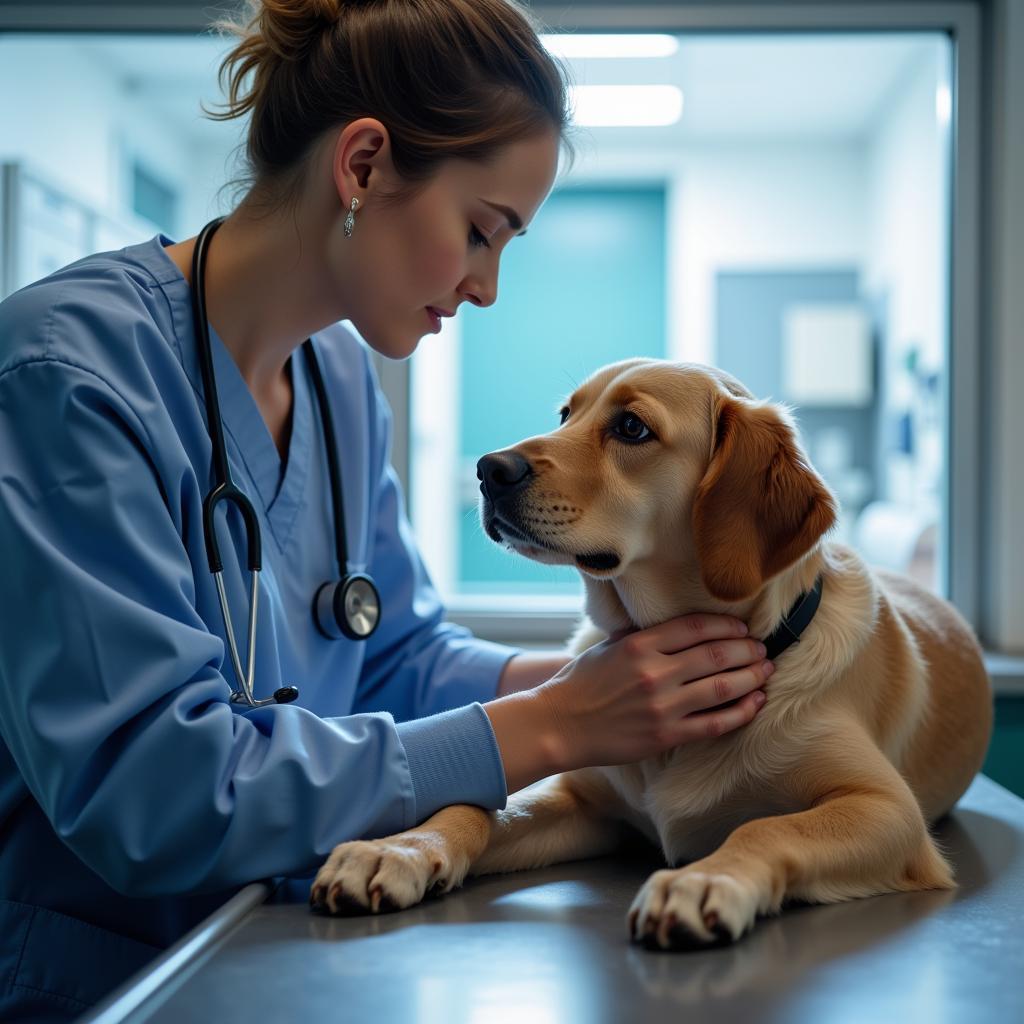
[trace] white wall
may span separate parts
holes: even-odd
[[[950,83],[949,53],[944,46],[927,50],[893,85],[882,106],[883,113],[867,149],[868,228],[863,281],[865,294],[885,301],[888,328],[881,379],[881,401],[890,416],[904,410],[914,417],[914,456],[887,450],[880,467],[882,495],[900,509],[899,519],[912,527],[915,535],[934,522],[942,530],[942,493],[949,456],[943,419],[929,412],[907,367],[908,353],[917,349],[920,373],[940,372],[944,381],[949,365],[949,288],[950,134],[947,107],[940,108],[937,92],[947,95]],[[939,587],[946,587],[945,541],[936,545]],[[947,410],[953,430],[973,428],[958,421],[956,408]]]
[[[902,359],[911,343],[918,344],[929,368],[939,369],[945,364],[948,330],[947,302],[948,286],[949,121],[941,121],[936,113],[936,85],[949,86],[946,54],[928,53],[897,82],[885,105],[886,114],[869,146],[867,172],[869,230],[865,252],[864,283],[868,292],[890,292],[889,318],[892,329],[889,356]]]
[[[69,47],[7,35],[0,38],[0,152],[0,160],[27,159],[73,195],[108,210],[119,183],[110,108],[122,104],[109,77]]]
[[[864,258],[866,207],[864,146],[853,142],[780,142],[772,144],[699,143],[674,151],[585,153],[573,181],[658,181],[668,188],[669,357],[712,363],[715,358],[714,288],[716,274],[721,270],[860,266]]]
[[[859,146],[847,143],[702,147],[683,162],[673,182],[672,250],[670,256],[673,283],[670,312],[673,349],[679,358],[713,362],[715,358],[715,276],[725,270],[801,269],[860,265],[864,252],[864,186],[863,161]]]
[[[208,207],[208,196],[224,179],[224,152],[210,145],[200,146],[158,117],[122,87],[116,76],[70,42],[12,35],[0,39],[0,160],[25,160],[68,194],[101,211],[116,215],[126,212],[130,203],[129,154],[137,153],[164,179],[178,189],[182,199],[181,226],[193,228]]]

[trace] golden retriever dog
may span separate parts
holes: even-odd
[[[333,913],[399,909],[459,885],[470,874],[511,871],[610,853],[628,826],[660,846],[669,867],[655,871],[640,889],[627,916],[630,936],[652,947],[686,949],[733,942],[788,901],[830,903],[889,892],[953,888],[953,873],[928,828],[953,807],[981,766],[991,732],[992,700],[980,650],[970,628],[951,606],[906,578],[870,569],[852,550],[826,538],[837,514],[834,499],[803,453],[787,410],[755,399],[738,381],[710,367],[637,358],[601,369],[570,396],[559,429],[485,457],[480,466],[503,483],[481,503],[488,535],[529,558],[578,566],[585,582],[587,620],[573,641],[576,652],[626,627],[644,628],[690,612],[727,613],[748,623],[751,637],[768,638],[820,582],[820,604],[797,641],[778,656],[764,707],[748,726],[693,742],[639,763],[578,770],[552,777],[511,796],[506,810],[492,814],[467,805],[446,808],[418,827],[390,838],[337,846],[313,883],[311,901]]]

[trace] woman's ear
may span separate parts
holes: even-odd
[[[390,138],[386,127],[375,118],[364,117],[351,122],[338,132],[334,144],[332,169],[336,187],[341,197],[369,188],[372,172],[389,177],[393,170],[390,147]]]
[[[723,395],[715,398],[715,434],[711,462],[696,491],[692,512],[696,554],[703,582],[711,595],[725,601],[739,601],[753,596],[766,581],[801,558],[836,521],[836,502],[826,485],[808,463],[797,442],[794,429],[778,408]]]

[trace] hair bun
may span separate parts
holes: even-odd
[[[284,60],[294,60],[302,57],[323,31],[336,25],[344,8],[358,5],[351,0],[261,0],[257,17],[259,31],[267,46],[275,55]]]
[[[228,96],[222,112],[203,111],[222,122],[251,114],[244,145],[248,173],[233,184],[250,186],[246,200],[254,209],[277,208],[298,197],[315,142],[359,118],[374,117],[384,125],[390,138],[390,155],[400,187],[390,195],[406,200],[452,158],[484,161],[510,142],[556,131],[564,143],[569,119],[563,71],[542,44],[524,0],[246,0],[246,11],[216,24],[239,40],[220,63],[219,78]]]

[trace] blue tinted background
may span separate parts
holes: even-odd
[[[664,357],[666,349],[665,196],[663,188],[596,189],[564,189],[553,194],[531,224],[527,236],[511,241],[502,257],[498,303],[488,310],[464,307],[460,385],[460,458],[473,465],[482,454],[556,427],[559,401],[602,364],[638,355]],[[581,586],[575,569],[540,565],[502,551],[482,533],[474,503],[465,500],[460,511],[459,562],[460,589],[470,593],[535,590],[540,582],[548,592],[575,592]]]

